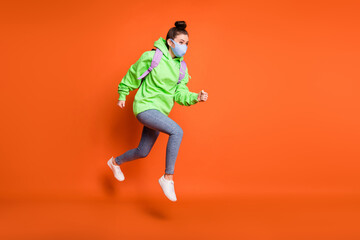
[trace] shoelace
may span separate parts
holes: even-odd
[[[174,181],[172,180],[168,181],[170,180],[166,180],[164,177],[165,181],[169,182],[174,185]]]
[[[115,169],[119,170],[119,166],[115,164],[112,162],[111,163]]]
[[[119,166],[117,165],[111,164],[113,165],[113,169],[117,172],[119,173],[121,171]]]

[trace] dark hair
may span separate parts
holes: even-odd
[[[175,39],[177,35],[182,34],[189,35],[187,31],[185,29],[187,25],[186,25],[185,21],[176,21],[175,23],[175,27],[170,28],[170,29],[167,34],[166,39],[166,45],[169,50],[169,44],[168,46],[167,40],[171,38],[171,39]]]

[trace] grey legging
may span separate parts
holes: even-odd
[[[140,158],[143,158],[147,156],[151,150],[155,142],[158,137],[160,132],[168,134],[169,138],[167,143],[165,173],[168,174],[173,174],[176,160],[183,135],[183,131],[181,127],[174,121],[170,118],[161,112],[155,109],[150,109],[137,114],[136,118],[144,125],[140,142],[137,148],[132,149],[115,158],[116,163],[119,164]]]

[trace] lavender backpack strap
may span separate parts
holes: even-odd
[[[154,56],[152,60],[151,65],[138,79],[142,79],[146,76],[157,66],[158,66],[159,63],[161,59],[163,54],[161,50],[157,48],[156,49]]]
[[[180,67],[180,71],[178,83],[176,84],[179,84],[184,77],[185,77],[187,65],[186,65],[185,61],[181,61]]]

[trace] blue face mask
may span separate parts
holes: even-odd
[[[171,45],[170,47],[171,47],[173,52],[177,57],[181,57],[186,53],[187,49],[187,45],[185,44],[180,44],[176,42],[172,39],[169,39],[175,44],[175,48],[174,49]]]

